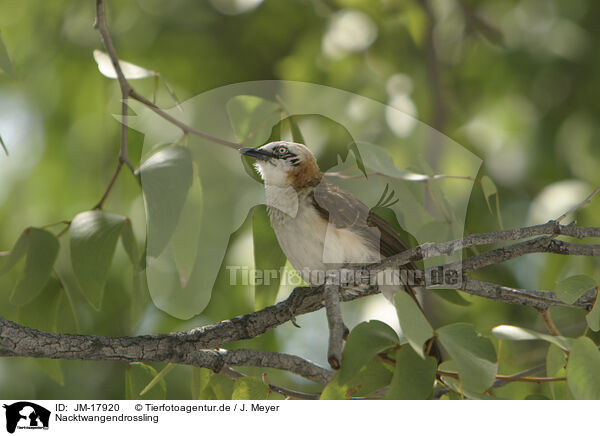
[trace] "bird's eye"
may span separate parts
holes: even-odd
[[[287,148],[283,146],[277,148],[277,153],[280,155],[282,155],[286,153],[287,152]]]

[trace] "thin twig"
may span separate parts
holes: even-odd
[[[272,384],[267,382],[266,384],[268,385],[271,391],[278,393],[288,398],[294,398],[308,400],[318,400],[320,396],[319,394],[314,394],[306,393],[288,389],[277,385]],[[233,369],[229,367],[224,367],[219,373],[226,375],[231,378],[235,380],[246,376],[246,375]]]
[[[573,214],[576,211],[585,205],[589,203],[590,203],[594,196],[600,192],[600,186],[599,186],[587,197],[581,202],[577,204],[557,218],[555,221],[559,223],[569,215]]]
[[[532,376],[512,375],[507,375],[497,374],[496,379],[501,381],[514,382],[544,383],[547,382],[556,382],[565,381],[567,377],[536,377]],[[437,370],[437,374],[443,376],[447,376],[458,379],[460,378],[459,373],[455,371],[441,370]]]
[[[122,101],[122,113],[121,144],[116,175],[120,172],[120,168],[124,163],[134,174],[134,169],[129,159],[127,140],[127,135],[128,131],[127,120],[128,105],[127,100],[131,90],[131,87],[124,75],[120,65],[118,56],[115,49],[109,32],[106,24],[104,6],[103,0],[96,0],[96,19],[94,26],[99,32],[104,46],[115,70],[121,91]]]
[[[551,317],[549,309],[544,309],[546,310],[541,310],[540,313],[541,317],[550,333],[555,336],[563,336],[554,323]]]
[[[160,108],[150,101],[136,92],[133,88],[130,88],[129,96],[133,99],[138,101],[148,107],[157,114],[163,118],[181,129],[184,134],[193,134],[212,142],[230,147],[234,149],[238,149],[242,146],[237,143],[218,138],[198,130],[178,120],[165,111]]]
[[[70,225],[71,223],[71,221],[66,220],[62,220],[60,221],[47,224],[41,227],[42,228],[44,229],[52,227],[59,225]]]
[[[115,171],[102,197],[98,203],[93,207],[93,210],[101,210],[113,187],[123,166],[123,161],[119,160]]]

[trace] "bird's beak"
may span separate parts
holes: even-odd
[[[266,161],[276,156],[272,152],[258,148],[246,147],[239,149],[239,152],[244,155],[263,161]]]

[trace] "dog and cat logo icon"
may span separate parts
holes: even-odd
[[[10,434],[14,433],[16,429],[41,429],[48,430],[51,412],[43,407],[31,402],[22,401],[8,405],[4,405],[6,417],[6,429]]]

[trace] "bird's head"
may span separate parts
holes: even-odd
[[[256,167],[264,181],[266,185],[272,185],[282,187],[286,187],[291,186],[297,190],[310,187],[315,186],[321,181],[322,175],[315,158],[311,151],[305,145],[297,143],[284,141],[275,141],[258,148],[240,148],[240,153],[256,159]]]

